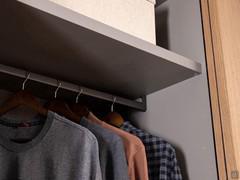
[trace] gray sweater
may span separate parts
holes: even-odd
[[[45,122],[42,126],[22,127],[16,128],[0,125],[0,180],[102,180],[98,152],[98,144],[94,135],[87,129],[51,112],[49,112]]]
[[[85,118],[81,118],[80,124],[90,130],[96,137],[98,141],[99,145],[100,161],[103,178],[103,180],[129,180],[128,173],[128,168],[127,164],[126,157],[122,140],[119,136],[109,130],[102,127],[89,121],[89,120]]]

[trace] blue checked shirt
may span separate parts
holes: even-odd
[[[182,180],[182,177],[180,169],[178,165],[176,156],[174,148],[167,142],[160,138],[152,135],[143,131],[143,130],[138,129],[126,121],[120,128],[140,138],[145,146],[148,164],[148,166],[149,180]]]

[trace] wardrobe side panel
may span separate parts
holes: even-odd
[[[216,56],[221,55],[221,59],[216,59],[217,73],[219,87],[220,97],[220,108],[222,117],[223,127],[223,132],[226,155],[226,159],[228,168],[228,177],[232,179],[239,179],[240,163],[240,123],[239,119],[240,115],[240,61],[240,23],[239,19],[240,15],[240,0],[223,0],[219,1],[215,0],[216,1],[209,1],[210,7],[215,7],[209,11],[214,13],[214,9],[216,15],[214,20],[218,22],[213,25],[214,38],[221,42],[214,44],[215,52]],[[225,95],[225,99],[221,97]],[[218,46],[221,47],[220,51]]]
[[[218,20],[216,1],[201,0],[201,4],[203,21],[204,32],[205,44],[207,63],[209,83],[212,111],[213,122],[215,138],[215,142],[217,159],[217,163],[219,175],[219,180],[226,180],[227,178],[227,172],[236,167],[236,163],[234,159],[234,153],[231,153],[233,146],[230,133],[231,133],[229,121],[229,116],[230,116],[228,100],[225,84],[226,80],[223,63],[223,57],[221,41],[219,29],[219,24]],[[231,180],[230,172],[228,176]],[[225,162],[229,159],[228,163]]]
[[[147,107],[148,109],[146,113],[134,113],[131,119],[140,127],[171,142],[176,148],[180,164],[183,174],[185,180],[218,180],[217,173],[212,123],[210,105],[205,59],[200,8],[199,0],[169,0],[157,9],[157,23],[159,27],[157,31],[158,43],[162,46],[181,54],[189,58],[195,59],[202,63],[203,73],[198,76],[148,96],[147,99]]]

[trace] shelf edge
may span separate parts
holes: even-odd
[[[17,0],[17,1],[29,6],[40,10],[67,21],[85,28],[110,38],[147,53],[155,56],[160,57],[167,61],[183,66],[191,70],[196,72],[196,74],[201,74],[201,64],[195,61],[189,59],[185,57],[165,49],[133,36],[111,27],[95,20],[73,11],[57,4],[53,2],[47,1],[43,1],[21,0]]]

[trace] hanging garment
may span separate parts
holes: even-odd
[[[122,130],[112,126],[98,119],[94,114],[90,112],[88,118],[91,121],[107,129],[108,129],[117,134],[122,138],[127,159],[129,176],[130,180],[148,180],[148,175],[147,164],[145,148],[143,144],[140,139]]]
[[[152,135],[134,127],[130,122],[126,121],[120,128],[130,133],[135,135],[141,139],[145,146],[147,156],[148,164],[149,180],[182,180],[181,172],[177,162],[177,160],[174,148],[168,143],[160,138]]]
[[[42,117],[36,117],[33,119],[44,122],[41,126],[28,126],[26,122],[26,126],[14,128],[0,125],[0,179],[3,180],[77,180],[102,180],[98,152],[98,144],[94,135],[88,130],[54,113],[49,111],[46,119]],[[0,120],[1,123],[4,120]]]
[[[125,153],[123,143],[121,138],[117,135],[107,129],[104,128],[96,124],[91,122],[84,117],[80,120],[80,124],[92,132],[96,137],[98,141],[99,145],[99,152],[101,168],[103,179],[104,180],[129,180],[128,174],[128,170]]]

